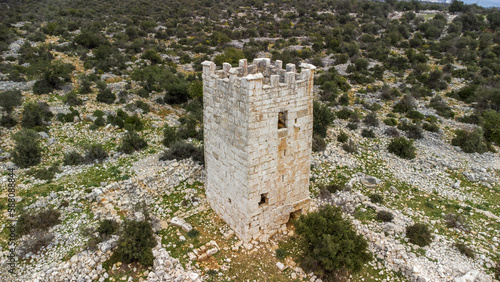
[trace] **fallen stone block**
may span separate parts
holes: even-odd
[[[192,230],[192,226],[183,219],[178,217],[175,217],[170,220],[170,224],[175,225],[173,226],[181,227],[184,231],[188,232]]]

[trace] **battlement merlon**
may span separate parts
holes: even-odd
[[[310,64],[304,63],[300,64],[301,72],[297,73],[294,64],[287,64],[285,69],[282,68],[282,61],[277,59],[273,65],[269,58],[256,58],[249,66],[246,59],[240,59],[238,67],[233,67],[228,63],[223,63],[222,69],[218,70],[215,63],[210,61],[205,61],[202,63],[203,69],[203,81],[218,81],[223,84],[230,83],[234,86],[236,85],[243,87],[248,87],[253,88],[259,85],[264,88],[284,86],[295,88],[297,83],[310,82],[305,84],[313,83],[314,70],[317,68]],[[253,81],[255,83],[247,83]]]

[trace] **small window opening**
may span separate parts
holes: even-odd
[[[228,197],[228,202],[231,203],[231,199],[229,198]]]
[[[278,129],[286,128],[286,116],[287,112],[285,111],[281,111],[283,112],[279,112],[278,117]]]
[[[263,193],[262,195],[261,193],[261,198],[259,204],[259,206],[263,205],[268,203],[267,193]]]
[[[284,182],[284,175],[282,175],[282,176],[281,179],[282,177],[282,182]]]
[[[283,157],[284,156],[286,156],[286,149],[284,149]]]
[[[298,119],[296,117],[295,120],[295,124],[297,124]]]

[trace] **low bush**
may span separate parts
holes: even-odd
[[[314,101],[313,106],[313,134],[316,135],[316,134],[324,138],[326,137],[328,128],[334,120],[335,116],[327,106],[319,102]]]
[[[61,171],[57,163],[56,163],[51,166],[52,167],[32,170],[30,172],[34,177],[38,179],[50,181],[54,178],[56,173],[60,173]]]
[[[459,251],[459,252],[467,257],[474,259],[475,255],[474,250],[469,247],[466,245],[462,243],[455,243],[454,245]]]
[[[84,162],[84,157],[75,151],[72,151],[64,154],[63,165],[78,165]]]
[[[391,222],[393,219],[393,214],[391,212],[385,211],[379,211],[378,213],[377,211],[376,218],[377,220],[385,222]]]
[[[100,102],[108,104],[112,104],[116,99],[116,95],[108,88],[105,88],[105,89],[100,90],[96,97],[96,99],[99,103]]]
[[[356,123],[355,123],[352,122],[348,123],[346,127],[351,130],[356,130],[358,128],[358,124]]]
[[[12,117],[13,116],[7,115],[2,115],[2,117],[0,119],[0,126],[7,127],[5,128],[10,128],[14,127],[17,123],[17,120]]]
[[[358,147],[356,143],[350,139],[350,140],[343,144],[342,147],[346,152],[352,153],[356,153],[358,151]]]
[[[339,135],[337,137],[337,141],[343,143],[345,143],[348,139],[349,138],[347,134],[343,131],[341,131]]]
[[[388,118],[383,120],[384,124],[385,124],[389,126],[396,126],[398,124],[396,119],[392,118]]]
[[[370,198],[371,202],[374,203],[380,204],[383,203],[383,196],[379,194],[371,194],[369,198]]]
[[[362,136],[366,138],[374,138],[376,137],[375,132],[371,129],[363,129],[361,133]]]
[[[300,247],[302,252],[300,259],[301,266],[308,271],[312,271],[318,276],[324,280],[328,280],[340,275],[344,276],[361,271],[363,265],[372,259],[372,255],[368,250],[368,245],[365,238],[361,235],[357,233],[352,225],[349,221],[342,218],[342,213],[340,208],[327,205],[315,212],[309,213],[306,215],[301,215],[295,225],[296,229],[296,233],[299,238],[301,243]]]
[[[422,126],[423,129],[427,131],[432,132],[438,133],[440,128],[439,127],[436,123],[430,123],[424,122]]]
[[[193,228],[194,229],[191,229],[188,233],[187,231],[187,236],[191,238],[195,238],[199,236],[200,232],[197,230]]]
[[[129,131],[133,130],[136,131],[141,131],[144,127],[143,123],[137,114],[136,114],[132,116],[128,116],[124,121],[124,128]]]
[[[136,151],[139,151],[147,147],[147,143],[144,139],[140,137],[138,133],[134,131],[129,131],[127,132],[126,132],[122,139],[122,142],[118,150],[127,154],[130,154]]]
[[[87,145],[85,157],[84,158],[86,163],[92,163],[95,161],[101,162],[105,160],[108,156],[108,153],[103,149],[102,145],[98,144],[93,144],[88,146]]]
[[[353,115],[355,115],[355,113],[347,108],[343,107],[345,108],[343,108],[335,113],[336,116],[340,119],[346,120],[350,118]]]
[[[25,257],[29,253],[35,254],[39,252],[43,247],[47,247],[52,241],[54,237],[54,235],[46,231],[39,230],[35,230],[29,234],[29,239],[25,240],[19,248],[19,254],[21,258]]]
[[[363,120],[364,124],[368,126],[377,127],[379,126],[379,121],[375,112],[370,112]]]
[[[73,91],[71,91],[63,97],[63,101],[67,104],[71,106],[75,106],[80,105],[83,103],[81,99],[79,99],[77,93]]]
[[[417,122],[422,120],[426,117],[423,114],[418,111],[414,110],[410,110],[412,111],[407,112],[406,117],[410,118],[413,122]]]
[[[384,132],[384,134],[390,137],[396,138],[394,137],[400,137],[400,133],[398,129],[393,127],[389,127],[391,128],[387,128]]]
[[[13,135],[12,138],[15,143],[14,149],[12,152],[12,160],[15,164],[21,168],[25,168],[39,164],[41,161],[41,149],[39,143],[39,135],[35,131],[28,129],[22,129],[22,130]]]
[[[164,152],[160,158],[161,161],[176,159],[179,160],[188,158],[192,157],[193,160],[198,162],[202,164],[204,163],[204,151],[202,147],[196,147],[191,143],[184,141],[176,141],[171,145],[170,149]]]
[[[114,234],[118,231],[119,226],[117,222],[113,220],[106,219],[106,220],[101,221],[97,229],[95,230],[101,235],[103,235],[108,236]]]
[[[392,140],[389,144],[387,150],[388,148],[388,151],[402,158],[407,159],[412,159],[416,157],[416,152],[415,154],[416,149],[413,144],[413,140],[409,140],[404,137],[397,137]]]
[[[463,216],[452,213],[447,213],[444,218],[446,225],[448,228],[455,228],[460,229],[464,231],[468,231],[469,229],[469,227],[464,217]]]
[[[452,139],[451,144],[454,146],[459,146],[464,152],[469,153],[475,153],[473,152],[482,153],[487,152],[488,150],[485,140],[483,136],[483,132],[481,128],[476,128],[474,131],[458,130],[455,131],[456,137]]]
[[[326,148],[327,143],[326,142],[321,136],[317,135],[313,135],[312,146],[313,153],[314,152],[320,152],[325,150]]]
[[[465,123],[474,124],[479,125],[481,122],[481,117],[476,114],[471,114],[469,115],[465,115],[461,117],[458,118],[458,121]]]
[[[448,106],[445,101],[441,96],[438,95],[431,99],[431,100],[429,104],[430,107],[434,108],[437,112],[437,114],[443,117],[448,118],[453,118],[455,114],[452,110],[451,107]]]
[[[411,243],[415,244],[421,247],[428,245],[432,242],[432,235],[430,231],[426,225],[421,223],[417,223],[415,224],[407,227],[406,230],[406,235]]]
[[[146,221],[124,221],[123,231],[120,235],[118,242],[117,248],[109,260],[109,263],[113,264],[117,262],[130,263],[137,262],[146,267],[154,265],[153,264],[154,257],[151,249],[156,246],[157,242],[153,236],[153,231],[150,223]]]
[[[28,234],[35,230],[44,231],[48,230],[51,227],[60,223],[60,212],[56,210],[50,209],[45,209],[47,210],[42,210],[36,213],[27,212],[23,212],[19,217],[17,221],[16,230],[17,234],[21,236]]]
[[[45,122],[49,121],[53,116],[53,113],[51,112],[47,103],[43,102],[30,102],[23,107],[22,120],[21,122],[22,126],[26,128],[43,127]]]
[[[420,139],[424,137],[422,127],[418,124],[408,124],[407,127],[407,134],[408,138],[415,139]]]
[[[288,254],[284,249],[280,248],[278,248],[277,250],[276,248],[275,254],[277,259],[281,260],[285,259],[288,255]]]
[[[395,104],[393,108],[393,112],[402,113],[406,113],[412,110],[415,110],[416,106],[416,101],[412,96],[408,95],[404,95],[402,99],[397,103]]]

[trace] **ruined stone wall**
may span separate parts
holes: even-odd
[[[281,60],[272,65],[269,59],[257,59],[248,66],[246,60],[240,60],[239,68],[232,68],[230,64],[223,64],[222,70],[216,70],[215,64],[207,61],[203,63],[204,105],[204,130],[205,158],[207,174],[206,189],[207,197],[212,207],[235,231],[238,236],[245,241],[259,238],[264,240],[276,232],[288,222],[290,214],[308,207],[309,197],[308,187],[312,138],[312,106],[313,66],[304,64],[301,73],[296,73],[294,64],[287,65],[286,70],[282,69]]]

